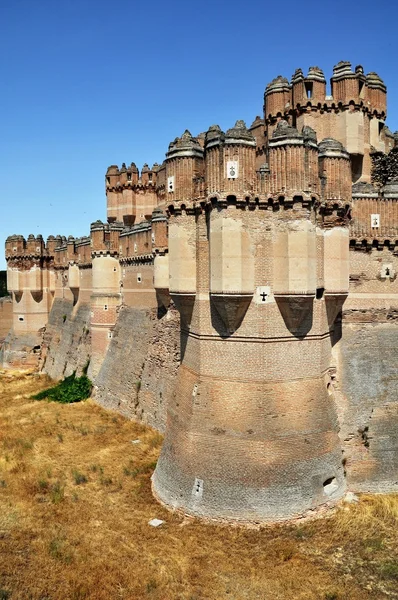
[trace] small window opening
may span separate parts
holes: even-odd
[[[152,182],[152,173],[149,173],[148,178],[149,182]]]
[[[24,317],[20,315],[18,318],[18,321],[23,322],[24,321]]]
[[[108,306],[106,303],[104,306],[104,311],[107,311],[108,310]]]
[[[378,132],[379,136],[380,136],[384,128],[384,123],[380,121],[378,123]]]
[[[115,273],[117,271],[116,267],[114,267],[113,270]]]
[[[311,82],[305,82],[305,85],[306,95],[308,99],[311,99],[313,95],[313,83]]]
[[[131,179],[131,173],[127,173],[127,180],[130,181],[131,181],[132,177]]]
[[[108,339],[112,339],[112,331],[108,331]]]
[[[363,165],[363,155],[357,154],[351,154],[350,157],[351,163],[351,167],[352,183],[356,182],[360,179],[362,175]]]
[[[110,178],[108,175],[106,178],[108,184],[110,184]]]
[[[140,283],[142,282],[142,278],[140,273],[138,273],[137,276],[137,282]]]
[[[324,288],[322,287],[316,289],[316,299],[322,299],[324,292]]]
[[[363,98],[364,92],[364,82],[365,81],[361,80],[359,82],[359,97],[362,98]]]

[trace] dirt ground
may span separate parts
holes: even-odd
[[[151,495],[150,479],[160,451],[162,437],[154,431],[97,406],[92,400],[70,405],[30,400],[31,394],[48,386],[48,380],[40,375],[0,372],[0,600],[108,600],[112,599],[193,600],[296,600],[369,600],[398,597],[398,495],[361,497],[358,504],[344,504],[329,517],[294,525],[248,528],[208,524],[166,511]],[[166,522],[156,529],[147,524],[154,517]]]

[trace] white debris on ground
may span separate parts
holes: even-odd
[[[154,518],[155,519],[151,519],[148,523],[149,525],[154,527],[158,527],[164,523],[165,521],[160,519]]]
[[[347,492],[345,496],[344,497],[344,502],[351,503],[355,503],[359,502],[359,499],[357,495],[356,495],[352,492]]]

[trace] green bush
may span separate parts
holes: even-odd
[[[46,399],[56,401],[62,403],[74,403],[89,398],[92,390],[92,383],[88,377],[85,374],[76,379],[75,372],[74,373],[55,386],[40,392],[32,397],[32,399],[39,400]]]

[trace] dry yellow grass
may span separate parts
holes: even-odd
[[[91,401],[70,405],[31,401],[30,395],[49,385],[45,377],[2,373],[0,377],[0,600],[108,600],[112,599],[195,600],[277,600],[281,599],[324,600],[398,598],[398,496],[363,497],[358,505],[348,505],[329,518],[301,524],[250,529],[210,525],[167,512],[153,499],[150,489],[150,478],[160,450],[162,437],[152,430],[124,419],[118,414],[101,409]],[[153,517],[164,519],[166,523],[157,529],[147,525]]]

